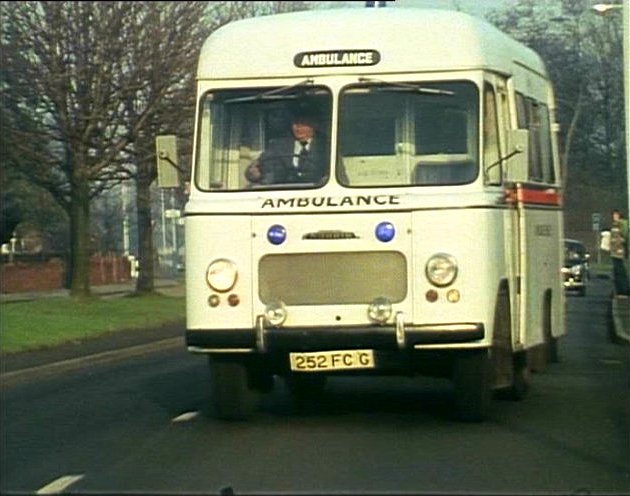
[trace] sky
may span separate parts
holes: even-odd
[[[392,4],[402,7],[415,7],[438,8],[455,9],[458,7],[465,12],[474,13],[483,13],[492,9],[502,7],[508,4],[510,0],[397,0]]]
[[[401,7],[424,8],[433,8],[454,10],[458,9],[470,14],[482,16],[490,10],[497,8],[502,8],[514,3],[515,0],[396,0],[387,2],[387,7]],[[356,6],[364,6],[365,2],[361,1],[355,1]]]

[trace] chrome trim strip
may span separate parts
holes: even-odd
[[[203,348],[195,346],[188,346],[187,348],[189,352],[194,353],[200,354],[221,353],[253,353],[257,350],[250,348]]]
[[[445,349],[443,350],[454,349],[456,350],[461,349],[467,349],[488,348],[489,344],[479,343],[471,343],[466,342],[462,343],[454,343],[432,344],[418,344],[414,345],[414,349],[418,350],[437,349]]]
[[[451,332],[474,331],[479,330],[479,325],[475,324],[428,324],[424,325],[419,325],[413,326],[408,329],[408,332],[419,332],[428,331]]]
[[[378,213],[410,213],[424,211],[463,210],[475,209],[506,210],[514,209],[514,206],[506,204],[489,204],[487,205],[453,206],[435,207],[413,207],[401,209],[391,209],[346,210],[316,211],[318,210],[291,211],[285,211],[263,212],[258,211],[228,212],[184,212],[181,217],[186,217],[207,216],[211,217],[216,216],[241,216],[245,215],[262,216],[287,215],[310,215],[315,213],[319,215],[326,215]],[[560,210],[561,206],[554,209]]]

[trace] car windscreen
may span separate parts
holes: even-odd
[[[571,264],[580,263],[584,261],[586,257],[586,251],[585,247],[581,243],[571,242],[565,242],[565,264]]]

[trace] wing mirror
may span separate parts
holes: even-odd
[[[159,188],[176,188],[181,185],[180,172],[183,172],[178,163],[177,139],[175,135],[162,135],[156,137],[157,180]]]
[[[523,129],[516,129],[510,131],[510,142],[513,149],[519,153],[514,153],[510,158],[507,169],[507,179],[514,182],[522,182],[528,180],[529,154],[529,130]]]

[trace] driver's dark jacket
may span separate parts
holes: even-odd
[[[291,137],[270,140],[266,150],[258,157],[254,163],[259,163],[262,176],[258,179],[253,178],[248,169],[245,174],[247,179],[252,183],[267,184],[302,183],[320,183],[326,173],[326,166],[328,153],[327,148],[327,140],[316,133],[310,143],[307,157],[302,167],[295,167],[294,162],[295,139]]]

